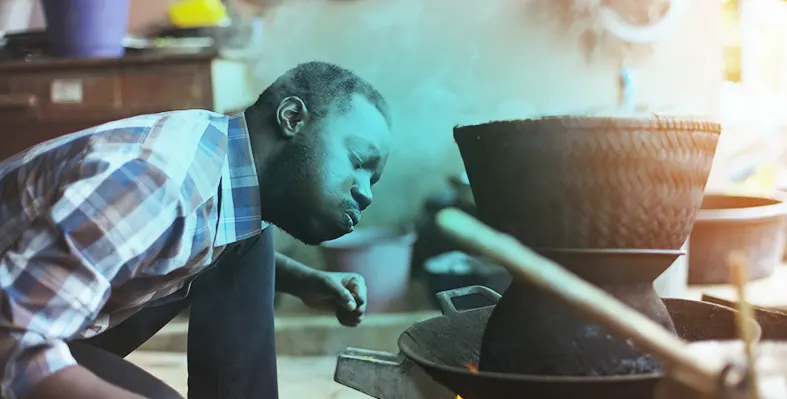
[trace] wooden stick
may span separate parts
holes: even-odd
[[[510,236],[496,231],[467,214],[455,209],[446,209],[437,214],[437,222],[441,229],[458,241],[499,262],[518,280],[525,281],[563,301],[591,320],[626,338],[631,338],[635,344],[658,357],[670,370],[670,376],[704,394],[713,394],[719,390],[719,374],[721,370],[704,363],[690,355],[686,343],[656,323],[619,301],[608,293],[576,276],[550,260],[535,253]]]
[[[732,277],[732,281],[736,289],[738,300],[737,328],[740,336],[744,343],[745,353],[748,366],[749,387],[748,391],[750,399],[759,399],[759,386],[757,374],[755,350],[755,346],[749,320],[753,320],[754,316],[752,308],[746,299],[745,291],[745,287],[748,275],[747,270],[747,263],[744,256],[737,252],[730,255],[728,263],[730,264]]]

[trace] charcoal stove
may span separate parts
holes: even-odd
[[[560,116],[526,120],[502,121],[455,128],[454,135],[464,162],[476,203],[478,218],[487,225],[510,236],[609,293],[670,331],[675,332],[667,310],[652,288],[652,281],[673,263],[691,230],[702,200],[721,128],[715,123],[658,116],[616,118]],[[486,328],[479,369],[486,371],[547,376],[610,376],[658,372],[661,366],[657,360],[640,351],[625,339],[609,338],[603,329],[573,315],[571,310],[519,281],[514,281],[493,313]]]
[[[529,120],[501,121],[455,128],[454,133],[471,185],[480,221],[512,237],[612,295],[680,337],[691,341],[735,338],[733,310],[705,303],[659,299],[651,282],[674,262],[691,230],[702,200],[721,128],[717,123],[652,115],[644,117],[549,117]],[[421,370],[465,399],[603,397],[649,398],[660,374],[660,362],[637,349],[630,340],[610,336],[604,329],[577,316],[571,309],[515,280],[502,297],[474,286],[465,293],[494,299],[494,305],[459,311],[451,304],[458,292],[441,293],[444,315],[412,326],[399,338],[400,356],[378,359],[377,377],[364,380],[375,387],[378,397],[419,398],[418,392],[396,392],[391,396],[378,396],[394,371],[401,382],[404,370]],[[354,352],[340,358],[336,381],[352,386],[359,381],[347,377],[348,364],[376,356]],[[410,387],[423,387],[422,377],[412,377],[420,382]],[[718,315],[730,322],[718,325]]]
[[[587,398],[592,399],[626,398],[631,399],[650,399],[662,375],[655,373],[622,376],[578,377],[541,376],[487,372],[477,370],[484,330],[488,320],[501,295],[483,286],[470,286],[440,293],[438,297],[443,315],[413,325],[401,335],[398,342],[400,353],[396,354],[353,348],[349,348],[339,355],[334,378],[336,382],[379,399],[455,399],[458,395],[465,399],[512,399],[534,397],[549,399]],[[673,321],[678,335],[688,341],[723,340],[736,340],[735,318],[736,310],[707,302],[677,299],[662,299]],[[462,303],[486,303],[487,305],[469,309],[457,308]],[[762,332],[754,320],[750,320],[758,338]]]

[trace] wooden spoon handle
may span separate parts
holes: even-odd
[[[719,387],[719,370],[689,356],[686,343],[659,325],[600,289],[564,269],[559,265],[527,248],[511,236],[496,231],[464,212],[454,209],[446,209],[437,214],[437,225],[455,239],[488,257],[497,260],[518,280],[526,282],[566,303],[589,319],[626,338],[631,338],[635,344],[658,357],[670,370],[671,376],[701,392],[708,393],[716,392]]]

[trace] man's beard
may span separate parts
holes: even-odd
[[[319,190],[315,177],[317,160],[311,147],[297,136],[284,147],[277,157],[273,159],[261,176],[260,198],[263,218],[283,230],[297,240],[308,245],[317,245],[323,241],[318,223],[315,219],[315,213],[322,204],[317,203],[318,199],[314,190]]]

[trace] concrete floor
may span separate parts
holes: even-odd
[[[334,382],[333,377],[338,353],[348,347],[355,347],[393,352],[399,351],[396,344],[399,334],[414,323],[434,317],[440,314],[433,310],[423,311],[433,306],[428,300],[426,290],[422,285],[414,284],[407,296],[408,300],[404,307],[408,312],[367,315],[360,327],[352,328],[341,327],[333,314],[318,313],[307,308],[294,297],[282,296],[276,312],[276,328],[280,398],[285,399],[369,399],[370,397]],[[185,396],[187,384],[186,361],[185,355],[188,325],[187,317],[180,317],[169,324],[138,350],[126,358],[167,383]]]
[[[371,397],[333,382],[333,375],[337,357],[295,357],[279,356],[278,361],[279,385],[280,398],[285,399],[305,398],[312,399],[368,399]],[[185,397],[187,385],[186,360],[185,354],[175,353],[149,352],[140,351],[130,354],[127,359],[164,381],[177,390]]]
[[[301,334],[296,341],[301,347],[308,338],[323,342],[313,348],[313,353],[319,353],[318,349],[331,349],[314,356],[294,356],[298,351],[281,351],[278,358],[280,395],[282,399],[298,398],[321,399],[368,399],[368,396],[333,382],[333,375],[336,362],[336,353],[328,353],[348,346],[390,351],[395,350],[395,338],[403,329],[422,318],[429,318],[435,315],[426,313],[376,315],[369,317],[361,327],[354,329],[341,328],[332,316],[283,317],[277,321],[277,336],[279,328],[286,331],[285,337],[290,337],[297,332]],[[186,326],[181,319],[164,330],[143,349],[131,354],[128,359],[166,382],[185,395],[186,391],[186,360],[184,351]],[[787,267],[778,267],[774,274],[768,278],[750,283],[747,288],[748,298],[754,305],[775,307],[787,309]],[[695,286],[690,288],[684,297],[697,300],[705,293],[730,300],[736,300],[735,290],[729,285],[714,286]],[[362,337],[383,337],[385,342],[372,342]],[[282,345],[282,349],[291,348],[295,345]],[[386,347],[386,341],[393,347]],[[171,352],[157,352],[164,349]],[[388,329],[392,333],[384,334]]]

